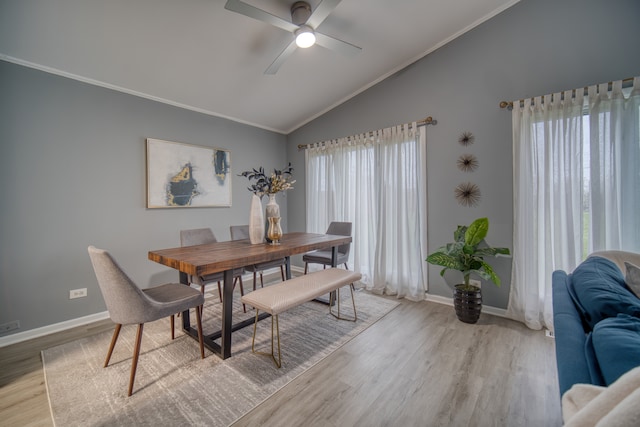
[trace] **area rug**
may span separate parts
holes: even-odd
[[[396,307],[398,302],[372,295],[362,290],[355,294],[358,322],[338,320],[329,314],[327,305],[317,302],[310,302],[281,314],[279,318],[282,349],[282,366],[279,370],[269,357],[251,353],[252,326],[234,332],[232,339],[232,357],[224,360],[205,349],[206,358],[200,360],[198,342],[179,331],[179,318],[176,323],[176,339],[171,341],[168,318],[145,325],[133,396],[126,397],[136,326],[123,326],[108,368],[102,368],[112,333],[106,332],[42,351],[46,383],[53,421],[56,426],[153,426],[178,425],[228,426],[295,378],[356,336]],[[216,293],[207,295],[203,316],[205,333],[219,329],[221,307]],[[271,319],[259,322],[256,344],[257,350],[270,351]],[[255,315],[249,306],[245,315],[238,298],[234,298],[234,322]],[[341,308],[345,314],[351,314],[350,292],[343,292]]]

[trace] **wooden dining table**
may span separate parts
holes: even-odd
[[[204,343],[207,348],[224,359],[231,357],[232,332],[254,323],[252,318],[233,324],[233,270],[258,263],[286,258],[286,278],[291,279],[290,256],[317,250],[332,248],[332,266],[336,267],[338,246],[352,242],[351,236],[344,236],[299,232],[285,233],[277,246],[266,243],[252,245],[249,240],[236,240],[200,245],[148,251],[148,259],[179,271],[180,283],[189,286],[189,276],[201,276],[224,271],[221,329],[204,335]],[[182,314],[183,332],[198,340],[197,330],[190,325],[190,317],[188,311]],[[261,318],[268,317],[267,313],[262,313]],[[219,339],[220,343],[215,342]]]

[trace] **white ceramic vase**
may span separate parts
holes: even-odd
[[[249,221],[249,237],[252,244],[259,244],[264,242],[265,232],[265,225],[263,212],[262,208],[262,204],[260,198],[254,194],[251,199]]]

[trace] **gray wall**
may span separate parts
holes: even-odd
[[[135,281],[143,287],[177,279],[177,273],[147,260],[147,250],[178,245],[180,228],[211,227],[221,240],[228,239],[228,225],[246,222],[250,197],[244,178],[233,176],[233,204],[232,208],[145,209],[145,137],[150,137],[232,150],[233,174],[261,164],[269,169],[293,161],[297,188],[285,197],[279,196],[285,230],[305,230],[304,155],[296,146],[433,116],[440,123],[427,127],[429,195],[428,243],[432,249],[450,240],[455,226],[485,215],[491,219],[489,244],[512,247],[511,113],[498,108],[499,101],[539,95],[640,74],[637,42],[640,38],[640,2],[635,0],[561,1],[524,1],[286,137],[285,136],[127,95],[0,61],[0,177],[4,190],[0,210],[0,323],[20,319],[22,331],[105,311],[86,251],[89,243],[109,249]],[[476,209],[460,207],[453,198],[453,187],[469,178],[480,186],[484,198]],[[505,283],[500,289],[488,285],[484,287],[485,304],[506,308],[510,271],[509,261],[495,263]],[[474,153],[480,161],[480,169],[469,176],[458,171],[454,162],[464,152]],[[430,267],[430,293],[451,297],[450,290],[434,267]],[[457,143],[458,135],[467,129],[475,134],[477,142],[466,150]],[[68,300],[69,289],[88,288],[88,298]]]
[[[637,0],[524,0],[511,8],[291,134],[288,138],[288,158],[296,164],[304,164],[304,155],[296,146],[385,127],[431,116],[438,120],[438,125],[427,127],[428,200],[428,246],[432,250],[452,240],[452,233],[457,224],[466,224],[478,217],[487,216],[491,222],[487,240],[490,245],[512,247],[513,226],[511,120],[510,112],[499,108],[499,102],[534,96],[640,75],[640,56],[638,52],[640,4]],[[502,258],[493,262],[504,282],[499,289],[488,283],[483,286],[484,304],[506,309],[510,284],[510,260]],[[290,229],[305,229],[303,173],[298,173],[298,189],[289,199]],[[477,183],[482,193],[482,200],[477,208],[460,207],[454,199],[453,191],[457,184],[467,180]],[[429,266],[429,293],[451,297],[450,285],[457,282],[458,277],[446,276],[449,286],[439,275],[439,267]],[[474,154],[479,160],[479,169],[471,174],[460,172],[456,167],[457,156],[466,152]],[[475,143],[466,149],[456,142],[462,131],[471,131],[476,137]]]
[[[178,279],[176,272],[147,260],[147,250],[179,246],[179,230],[183,228],[211,227],[219,240],[229,240],[229,225],[247,223],[250,198],[246,178],[235,176],[241,171],[262,165],[266,168],[286,166],[286,136],[147,100],[0,61],[0,181],[4,190],[0,210],[0,323],[19,319],[21,326],[20,332],[106,310],[88,257],[87,246],[91,244],[110,250],[134,280],[142,287]],[[145,141],[149,137],[232,150],[232,208],[146,209]],[[87,298],[69,300],[69,290],[87,287]],[[278,196],[286,229],[286,198]]]

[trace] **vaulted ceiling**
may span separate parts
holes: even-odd
[[[285,134],[287,134],[513,5],[519,0],[342,0],[315,30],[362,48],[360,54],[350,57],[317,45],[307,49],[297,48],[273,76],[263,73],[293,38],[292,34],[263,22],[225,9],[226,0],[0,0],[0,59],[22,64],[99,85]],[[295,0],[242,0],[248,4],[290,22],[290,9]],[[322,0],[307,0],[313,11]]]

